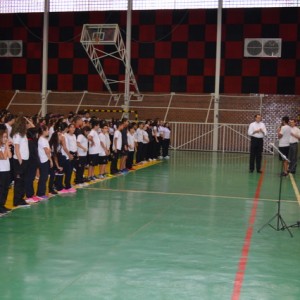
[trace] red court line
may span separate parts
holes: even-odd
[[[243,282],[246,269],[251,242],[253,231],[253,226],[255,222],[256,215],[259,198],[264,176],[266,164],[265,160],[263,167],[263,172],[260,177],[257,186],[255,194],[251,211],[251,214],[249,220],[249,224],[247,229],[241,254],[235,279],[234,283],[234,287],[231,300],[238,300],[240,297],[241,290]]]

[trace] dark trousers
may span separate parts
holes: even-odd
[[[153,150],[153,158],[158,158],[160,149],[160,142],[155,140],[154,138],[153,145],[154,149]]]
[[[11,180],[11,172],[9,171],[3,171],[5,172],[0,172],[0,209],[4,207],[6,203],[9,187]]]
[[[28,198],[30,198],[35,195],[34,190],[34,183],[33,185],[36,175],[37,167],[34,165],[29,165],[27,172],[27,175],[25,179],[25,189],[26,197]]]
[[[87,156],[79,156],[78,160],[77,161],[76,173],[75,182],[77,184],[83,183],[84,182],[83,178],[85,166],[87,162]]]
[[[117,163],[118,165],[119,152],[119,150],[116,154],[116,152],[112,152],[112,157],[111,164],[110,168],[111,174],[117,173],[119,171],[118,168]]]
[[[143,152],[144,144],[141,142],[138,143],[136,158],[136,163],[138,163],[142,161],[143,159]]]
[[[46,186],[48,178],[50,166],[50,162],[48,161],[44,163],[40,163],[39,167],[40,171],[40,175],[38,183],[37,196],[44,196],[46,193]]]
[[[58,155],[58,159],[59,165],[63,168],[64,178],[64,186],[63,183],[63,174],[57,174],[55,180],[55,185],[58,191],[59,191],[65,188],[66,189],[70,189],[71,187],[72,166],[72,165],[69,159],[65,159],[67,158],[61,154]]]
[[[59,171],[53,167],[54,168],[50,168],[49,171],[49,176],[50,174],[49,178],[48,187],[50,193],[54,191],[55,190],[54,181],[55,183],[56,173],[57,172]]]
[[[71,180],[73,169],[72,161],[71,161],[68,159],[66,159],[65,164],[63,166],[65,174],[64,181],[64,185],[66,189],[70,189],[72,187],[71,184]]]
[[[13,202],[15,206],[19,205],[24,200],[25,192],[25,179],[27,175],[28,171],[28,160],[23,160],[21,166],[17,159],[14,159],[13,163],[14,167],[14,198]]]
[[[12,156],[9,160],[10,162],[10,182],[14,181],[14,177],[13,164],[13,160],[14,160]]]
[[[290,144],[289,151],[289,155],[288,157],[290,161],[289,166],[289,171],[295,174],[297,166],[298,147],[298,143],[292,143],[294,144]]]
[[[163,157],[169,156],[168,155],[169,147],[170,143],[170,139],[164,139],[162,143],[163,145],[162,151],[163,153]]]
[[[251,137],[250,152],[250,161],[249,168],[252,172],[255,168],[255,161],[256,163],[256,170],[259,171],[261,170],[262,153],[263,149],[263,138],[259,138]]]
[[[149,160],[147,159],[148,147],[149,143],[145,144],[143,144],[143,150],[142,157],[142,161]]]
[[[134,151],[128,151],[128,154],[126,162],[126,168],[130,169],[131,168],[132,168],[134,156]]]
[[[148,145],[147,149],[148,147],[147,151],[147,155],[146,159],[151,159],[156,158],[156,142],[157,141],[153,140],[146,145]]]

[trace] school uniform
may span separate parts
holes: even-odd
[[[138,128],[135,133],[135,137],[138,145],[137,148],[136,159],[136,163],[140,163],[143,159],[143,150],[144,146],[143,139],[143,129]]]
[[[112,148],[113,150],[113,154],[111,164],[111,174],[115,174],[115,173],[119,172],[117,164],[118,164],[118,159],[121,152],[122,146],[122,135],[120,131],[118,130],[117,129],[114,133],[113,144]],[[117,139],[117,142],[115,146],[115,143],[115,139]]]
[[[26,197],[27,199],[31,198],[35,195],[34,186],[34,182],[36,175],[36,173],[40,163],[38,152],[38,147],[36,139],[32,138],[28,138],[29,156],[28,165],[29,165],[25,179],[25,191]]]
[[[168,158],[169,156],[168,154],[170,142],[170,136],[171,132],[169,128],[168,127],[164,127],[164,137],[162,145],[163,145],[163,150],[162,148],[163,156],[164,158]]]
[[[22,136],[18,133],[17,133],[13,136],[13,140],[14,146],[19,145],[20,153],[22,161],[22,163],[20,164],[16,155],[16,153],[15,152],[13,158],[14,180],[14,197],[13,202],[14,206],[22,205],[26,205],[28,204],[24,201],[25,191],[25,179],[27,175],[28,169],[29,152],[28,141],[26,135]]]
[[[5,158],[7,159],[1,159],[0,162],[0,213],[5,213],[6,211],[5,205],[6,203],[8,193],[10,182],[10,163],[9,158]],[[5,145],[4,145],[0,147],[0,151],[3,152],[5,151]]]
[[[100,145],[99,159],[99,163],[100,165],[104,165],[108,163],[108,156],[106,154],[105,150],[108,149],[110,145],[109,144],[107,148],[107,143],[107,142],[105,134],[101,132],[99,135]],[[102,145],[103,143],[104,147]]]
[[[135,150],[135,138],[133,133],[132,135],[129,131],[127,134],[128,148],[128,156],[126,162],[126,168],[131,169],[133,165],[134,154]]]
[[[61,172],[58,173],[55,179],[55,184],[57,191],[60,191],[64,189],[70,189],[71,187],[71,183],[72,167],[67,154],[64,150],[61,144],[60,143],[58,150],[58,161],[59,165],[63,168],[63,173]],[[68,149],[68,140],[65,138],[66,148]],[[63,174],[64,176],[64,186],[63,183]],[[65,133],[61,136],[65,137]]]
[[[45,151],[45,148],[50,149],[49,143],[46,137],[41,136],[38,141],[38,152],[40,163],[39,165],[40,175],[38,183],[37,196],[45,196],[46,194],[46,185],[48,178],[50,166],[50,163],[47,155]]]
[[[157,157],[160,158],[162,157],[163,142],[164,136],[164,127],[162,126],[158,126],[158,138],[159,144],[157,148]]]
[[[65,133],[65,137],[67,140],[68,150],[73,156],[73,160],[70,161],[71,167],[76,169],[78,160],[78,156],[77,151],[78,151],[77,144],[76,135],[74,134],[71,135],[67,133],[66,135]]]
[[[288,157],[289,154],[290,140],[291,127],[288,125],[283,125],[285,126],[281,126],[279,133],[281,134],[281,138],[279,140],[279,149],[281,153]],[[279,159],[282,160],[281,154],[280,156],[279,154]]]
[[[93,129],[92,129],[89,134],[88,136],[91,136],[93,139],[94,144],[92,145],[91,141],[90,143],[89,141],[89,149],[88,154],[89,152],[88,164],[91,166],[96,166],[100,163],[99,162],[100,142],[99,135],[97,131]]]
[[[84,176],[84,170],[87,163],[87,154],[88,152],[79,147],[77,147],[78,158],[78,162],[76,172],[75,183],[78,184],[84,183],[83,174]],[[77,143],[78,143],[86,149],[88,149],[88,139],[83,134],[79,134],[77,138]]]
[[[142,161],[148,160],[147,159],[148,148],[149,142],[149,136],[147,131],[145,130],[143,130],[143,146]]]

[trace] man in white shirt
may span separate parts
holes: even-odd
[[[296,125],[296,121],[295,119],[291,119],[289,123],[291,127],[290,137],[289,141],[290,145],[289,152],[289,161],[290,159],[289,168],[289,172],[293,174],[297,173],[296,172],[297,163],[298,153],[298,144],[300,137],[300,130]]]
[[[286,116],[282,118],[282,123],[277,132],[279,141],[279,149],[282,154],[287,158],[289,154],[290,142],[290,136],[291,128],[288,124],[289,122],[289,117]],[[287,176],[288,174],[288,163],[287,159],[283,159],[283,158],[281,154],[279,154],[279,160],[283,161],[283,171],[281,175],[283,176]]]
[[[261,165],[263,146],[263,139],[266,135],[267,133],[265,125],[261,120],[262,120],[262,118],[260,114],[256,114],[258,115],[255,115],[255,121],[253,122],[249,125],[248,134],[251,138],[250,149],[250,157],[249,170],[252,174],[255,168],[255,161],[256,163],[256,169],[258,173],[261,173]]]

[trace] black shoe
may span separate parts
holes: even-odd
[[[260,170],[258,170],[257,173],[262,173],[262,171]]]
[[[5,208],[7,207],[2,207],[2,210],[7,213],[12,211],[10,210],[12,209]]]
[[[249,170],[249,173],[253,173],[253,170]]]
[[[283,172],[279,175],[281,176],[285,176],[284,177],[288,175],[288,173]]]
[[[55,190],[51,190],[48,192],[54,195],[57,195],[59,193]]]
[[[0,207],[0,214],[5,214],[9,212],[7,211],[6,211],[5,207]]]

